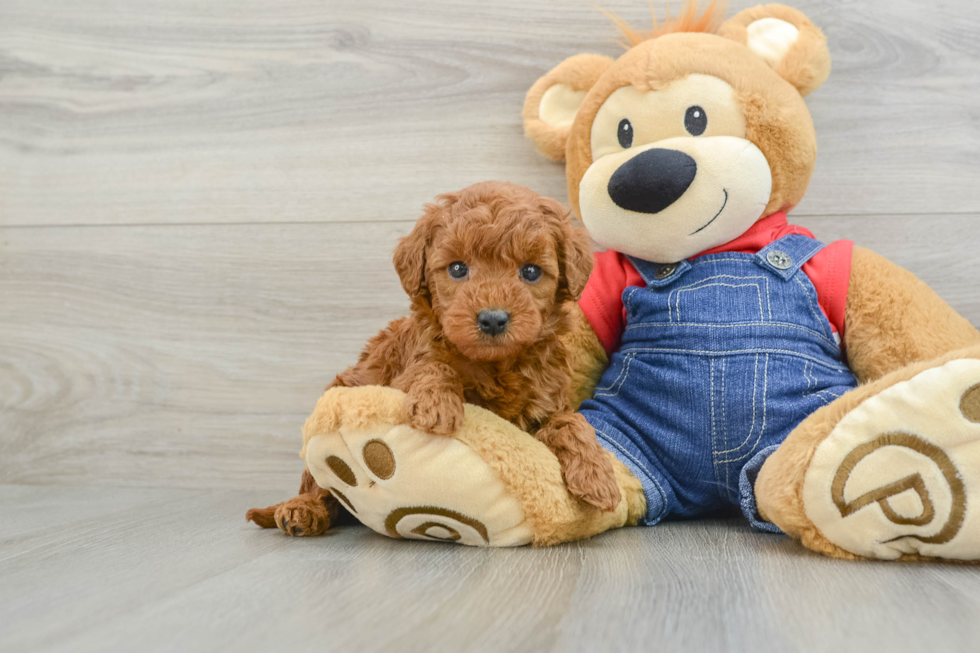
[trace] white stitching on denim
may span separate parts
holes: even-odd
[[[629,370],[632,362],[635,357],[635,354],[630,353],[625,355],[626,363],[621,374],[621,379],[619,375],[616,381],[606,388],[603,388],[601,393],[598,388],[593,394],[594,397],[600,396],[609,397],[614,397],[618,395],[629,374]],[[605,390],[611,390],[615,386],[617,391],[613,392],[605,392]]]
[[[818,397],[827,405],[841,396],[848,390],[846,389],[838,392],[828,388],[817,391],[811,391],[819,385],[819,381],[812,371],[811,362],[807,361],[804,366],[804,377],[807,381],[807,387],[802,396],[805,398],[810,397]]]
[[[674,348],[629,347],[625,352],[632,354],[639,352],[680,353],[692,353],[713,356],[729,356],[745,354],[779,354],[808,360],[821,367],[840,373],[850,372],[844,365],[835,365],[794,351],[777,349],[763,349],[759,348],[727,351],[716,351]]]
[[[680,320],[680,307],[679,305],[680,293],[685,292],[692,292],[706,288],[716,286],[733,288],[752,287],[756,288],[760,312],[760,320],[765,320],[765,314],[762,302],[762,294],[758,284],[749,283],[745,284],[706,283],[700,285],[681,288],[673,291],[676,295],[675,303],[677,314],[677,319]],[[767,302],[769,290],[767,284]]]
[[[692,268],[698,266],[721,262],[737,262],[755,265],[754,261],[755,257],[754,255],[745,255],[751,258],[733,258],[715,259],[705,260],[691,264]]]
[[[604,386],[597,386],[594,391],[594,393],[610,390],[618,381],[622,375],[625,368],[625,363],[620,368],[620,369],[616,376],[608,385]],[[622,356],[623,360],[628,360],[630,354],[623,354]]]
[[[633,296],[640,288],[635,286],[629,288],[629,292],[624,299],[624,307],[627,312],[627,320],[629,314],[632,310],[632,306]]]
[[[737,446],[737,447],[725,450],[719,450],[713,449],[712,453],[716,456],[736,452],[745,446],[745,445],[751,438],[755,427],[757,411],[756,408],[756,401],[758,374],[758,366],[759,354],[756,354],[755,359],[754,370],[752,406],[752,421],[748,433],[742,443]]]
[[[814,392],[812,396],[818,397],[824,401],[824,406],[839,398],[847,391],[845,390],[841,392],[836,392],[828,388],[815,393]],[[823,396],[826,394],[828,396]]]
[[[618,374],[607,386],[598,387],[594,390],[594,394],[611,390],[619,382],[625,371],[632,354],[626,353],[622,357],[625,362],[621,367]]]
[[[726,359],[721,357],[722,375],[721,403],[722,419],[722,428],[724,432],[724,446],[728,446],[729,442],[728,435],[728,426],[725,402],[726,398]],[[725,487],[728,491],[730,499],[731,491],[730,466],[724,465],[725,475]]]
[[[628,295],[628,300],[630,309],[632,307],[633,297],[641,288],[637,286],[632,286]]]
[[[768,371],[769,359],[769,354],[765,354],[764,381],[762,397],[762,423],[759,434],[756,440],[750,448],[748,452],[737,458],[723,460],[722,463],[732,463],[739,462],[751,456],[756,450],[759,444],[763,439],[765,431],[767,416]]]
[[[825,332],[825,336],[832,340],[832,330],[828,331],[829,322],[825,316],[823,320],[820,319],[818,313],[814,312],[813,298],[796,273],[800,270],[799,267],[790,278],[796,281],[806,292],[811,311],[817,324],[821,325]],[[745,255],[751,258],[736,258],[714,259],[705,260],[691,264],[692,268],[697,266],[710,264],[720,262],[736,262],[749,264],[756,266],[755,259],[755,255]],[[813,251],[806,254],[807,261],[817,252],[824,248],[824,244],[817,241],[814,246]]]
[[[808,328],[783,322],[745,322],[730,324],[718,324],[691,322],[669,322],[667,323],[647,322],[645,323],[638,323],[625,327],[624,332],[634,328],[649,327],[658,327],[687,326],[711,328],[729,328],[758,326],[775,327],[791,329],[803,331],[811,334],[819,338],[824,342],[833,347],[839,349],[838,345],[823,334]]]
[[[714,360],[709,360],[709,392],[711,412],[711,444],[713,452],[717,450],[718,445],[717,430],[717,421],[715,411],[715,407],[717,396],[714,386],[714,372],[715,364]],[[728,466],[720,465],[717,456],[712,455],[712,463],[716,485],[720,487],[718,491],[722,499],[728,499],[723,495],[723,491],[727,490],[730,479]],[[723,484],[719,467],[724,471],[725,479]],[[722,406],[724,406],[724,391],[722,391]],[[724,357],[722,360],[724,364]]]
[[[768,368],[770,361],[770,356],[766,353],[764,368],[764,381],[762,397],[762,424],[759,436],[756,441],[751,450],[738,460],[746,459],[754,453],[764,436],[767,418],[768,378]]]
[[[767,304],[768,314],[768,318],[771,322],[772,318],[771,289],[769,279],[765,279],[766,298]]]
[[[768,281],[768,277],[761,275],[745,276],[734,274],[718,274],[698,279],[693,280],[688,285],[677,288],[677,290],[683,290],[703,285],[708,281],[722,278],[740,281],[745,281],[759,279],[766,281]]]
[[[717,435],[715,409],[715,403],[716,397],[714,389],[714,359],[709,360],[709,390],[711,421],[711,434],[712,448],[717,447]],[[713,467],[715,474],[716,481],[718,481],[718,466],[713,456]]]
[[[769,293],[768,283],[769,279],[764,276],[743,276],[732,274],[718,274],[695,280],[688,285],[676,288],[669,293],[668,298],[668,307],[670,312],[672,298],[677,310],[677,316],[680,320],[679,299],[679,293],[683,291],[696,290],[706,287],[717,285],[727,287],[745,287],[752,284],[733,285],[727,284],[711,284],[705,283],[712,280],[722,278],[743,281],[759,279],[766,283],[767,289],[767,298]],[[758,292],[760,308],[760,319],[764,319],[761,298],[761,292]],[[770,318],[771,316],[771,304],[770,306]]]
[[[608,434],[600,430],[593,425],[593,428],[598,435],[609,444],[614,447],[630,460],[634,462],[638,468],[642,469],[645,474],[648,478],[656,487],[661,497],[662,508],[660,514],[655,517],[658,519],[666,514],[669,506],[665,492],[661,484],[658,480],[642,462],[633,455],[620,443],[611,438]]]
[[[724,437],[727,447],[728,437],[727,424],[728,426],[726,407],[724,399],[726,396],[726,381],[727,377],[726,370],[726,359],[722,357],[721,362],[722,385],[721,394],[723,399],[721,404],[722,422],[722,428],[724,433]]]
[[[808,303],[816,324],[819,324],[823,329],[826,337],[833,339],[832,330],[830,327],[829,320],[822,312],[822,310],[818,312],[813,302],[814,297],[811,295],[810,291],[802,281],[795,274],[792,278],[801,286],[807,298]],[[819,318],[823,315],[823,319]]]

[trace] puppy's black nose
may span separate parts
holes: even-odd
[[[478,325],[481,331],[486,334],[492,336],[496,336],[504,332],[507,328],[510,317],[509,313],[500,309],[484,309],[478,315]]]
[[[694,180],[697,170],[696,161],[688,155],[678,150],[655,148],[638,154],[619,167],[611,177],[607,187],[610,198],[621,208],[642,213],[655,214],[667,208],[682,196]]]

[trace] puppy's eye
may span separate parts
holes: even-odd
[[[525,264],[520,270],[520,277],[525,281],[529,283],[535,283],[542,277],[542,271],[540,267],[532,264]]]
[[[468,266],[463,262],[458,261],[451,263],[448,267],[448,273],[453,279],[462,280],[468,276]]]
[[[693,136],[700,136],[706,130],[707,124],[707,117],[703,108],[699,106],[695,105],[688,108],[686,112],[684,121],[686,130]]]
[[[628,119],[625,118],[620,121],[618,128],[617,135],[620,146],[626,149],[630,148],[633,142],[634,136],[634,130],[632,124]]]

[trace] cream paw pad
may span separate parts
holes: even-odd
[[[309,471],[320,486],[330,491],[358,520],[375,531],[388,537],[448,542],[476,546],[515,546],[527,544],[547,544],[586,537],[611,528],[634,522],[644,509],[639,483],[618,463],[616,471],[625,499],[614,513],[603,513],[573,499],[564,488],[557,459],[541,443],[508,422],[479,407],[466,405],[464,424],[452,437],[431,435],[411,428],[401,420],[402,392],[388,388],[371,386],[355,388],[334,388],[327,391],[304,426],[304,455]]]
[[[966,560],[980,559],[980,360],[956,360],[928,370],[872,396],[846,415],[818,447],[805,475],[802,496],[807,517],[830,541],[853,554],[892,560],[906,554]]]
[[[475,546],[511,546],[527,544],[533,539],[520,501],[512,495],[490,467],[471,449],[455,438],[428,435],[399,422],[398,411],[388,417],[357,411],[357,418],[341,419],[334,429],[312,432],[306,443],[305,455],[308,469],[320,486],[330,491],[357,519],[377,532],[395,538],[449,541]]]

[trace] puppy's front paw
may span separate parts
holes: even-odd
[[[612,465],[602,449],[587,457],[579,456],[559,456],[565,483],[572,495],[601,510],[613,513],[620,502],[621,496]]]
[[[537,433],[537,437],[554,453],[559,462],[563,479],[570,494],[603,511],[613,512],[621,501],[621,495],[612,463],[607,453],[597,441],[594,429],[580,413],[557,415]]]
[[[406,397],[402,407],[403,415],[412,427],[431,434],[445,436],[455,433],[462,424],[464,416],[463,400],[453,394],[436,392],[418,393],[410,392]]]
[[[281,504],[276,507],[274,518],[277,525],[281,531],[287,535],[300,537],[320,535],[328,530],[331,522],[330,513],[325,501],[333,500],[331,496],[320,499],[310,495],[300,495]]]

